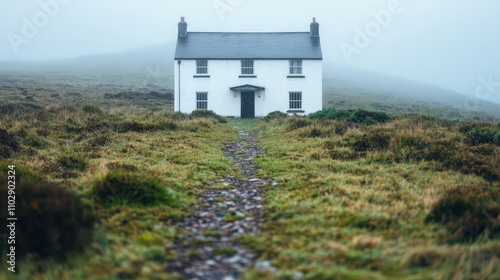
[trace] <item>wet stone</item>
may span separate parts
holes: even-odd
[[[257,173],[253,160],[255,156],[265,153],[256,146],[257,132],[240,132],[240,139],[235,143],[225,145],[224,153],[228,159],[232,160],[239,169],[244,178],[240,180],[233,175],[220,180],[212,185],[221,184],[228,189],[213,189],[203,192],[199,198],[202,202],[194,212],[194,215],[181,221],[177,225],[187,231],[187,235],[179,237],[172,246],[180,258],[169,267],[168,271],[180,273],[184,279],[222,280],[236,280],[245,268],[255,261],[255,255],[248,249],[239,245],[235,238],[244,234],[256,234],[265,217],[258,211],[263,208],[261,200],[264,194],[260,187],[271,182],[256,177]],[[232,222],[225,222],[228,214],[238,219]]]

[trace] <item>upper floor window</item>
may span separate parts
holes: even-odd
[[[254,73],[254,61],[252,60],[242,60],[241,63],[241,74],[244,75],[253,75]]]
[[[290,60],[290,74],[293,75],[301,75],[302,73],[302,60]]]
[[[208,74],[208,61],[206,60],[197,60],[196,62],[197,72],[195,73],[200,74]]]

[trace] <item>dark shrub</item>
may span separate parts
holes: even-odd
[[[447,162],[451,158],[452,158],[458,148],[456,144],[450,141],[446,141],[438,141],[428,144],[423,153],[424,160],[432,160],[436,161]]]
[[[19,222],[16,222],[16,256],[22,257],[29,253],[37,254],[43,257],[50,257],[63,258],[71,251],[83,249],[91,243],[94,223],[95,218],[91,207],[74,194],[56,185],[30,182],[26,180],[19,180],[16,184],[15,194],[16,202],[15,214]],[[0,207],[5,210],[0,211],[0,218],[5,221],[8,213],[7,209],[8,187],[6,176],[0,176]]]
[[[307,128],[299,133],[299,136],[302,137],[310,138],[323,137],[327,136],[331,131],[328,130],[328,129],[317,126],[312,126],[308,128]]]
[[[189,119],[189,114],[178,112],[165,112],[163,116],[174,120],[182,120]]]
[[[400,143],[395,143],[394,139],[393,141],[391,141],[390,149],[391,151],[392,161],[400,163],[403,162],[408,162],[421,161],[423,158],[422,150],[419,150],[417,146],[404,146],[402,147],[396,146]]]
[[[440,121],[439,119],[434,116],[419,114],[408,114],[400,116],[402,118],[407,118],[411,119],[415,121],[423,121],[436,122]]]
[[[127,121],[129,122],[124,122],[119,125],[117,129],[119,133],[120,132],[122,133],[129,132],[143,132],[151,130],[151,126],[145,123],[134,121]]]
[[[305,117],[300,117],[297,116],[293,117],[287,118],[287,122],[286,131],[291,131],[308,126],[312,124],[313,122]]]
[[[500,162],[496,161],[493,155],[489,153],[495,147],[491,145],[482,145],[474,147],[470,147],[468,146],[462,147],[453,142],[443,141],[439,141],[432,144],[424,151],[424,156],[426,160],[434,160],[440,162],[444,168],[458,171],[467,174],[475,174],[480,176],[489,181],[496,181],[500,180]]]
[[[111,206],[117,204],[141,205],[150,206],[161,205],[176,206],[178,202],[175,192],[163,186],[157,179],[150,177],[137,174],[132,174],[120,168],[110,170],[108,174],[103,178],[95,182],[92,193],[96,201],[106,206]]]
[[[500,129],[490,124],[476,123],[466,123],[459,128],[459,132],[465,135],[465,139],[466,143],[471,145],[488,144],[495,144],[499,145],[500,143],[496,140],[497,135],[500,134]]]
[[[156,91],[151,91],[148,93],[139,92],[133,91],[124,91],[126,92],[121,92],[114,94],[110,93],[106,93],[104,94],[104,98],[109,99],[117,99],[138,100],[174,100],[174,96],[172,92],[161,93]]]
[[[494,194],[493,191],[470,190],[464,189],[457,189],[447,194],[440,200],[436,204],[426,218],[426,222],[432,222],[442,224],[446,226],[451,235],[450,241],[455,242],[471,242],[487,231],[490,238],[500,236],[500,204],[498,200],[498,192]]]
[[[216,120],[220,123],[227,123],[226,119],[222,116],[218,115],[214,112],[210,110],[195,110],[189,115],[193,118],[211,118]]]
[[[500,146],[500,131],[498,131],[495,135],[494,139],[494,143],[498,146]]]
[[[74,97],[81,97],[82,94],[78,92],[67,92],[66,95]]]
[[[82,107],[82,111],[86,113],[93,114],[102,114],[103,112],[101,108],[95,105],[86,105]]]
[[[0,129],[0,158],[10,158],[15,151],[16,153],[19,149],[19,144],[17,140],[8,131],[4,129]]]
[[[77,152],[68,150],[65,150],[60,153],[57,158],[57,165],[64,169],[64,170],[69,171],[73,170],[84,171],[87,167],[89,161],[87,157],[87,156],[82,153]]]
[[[88,132],[97,132],[108,129],[111,125],[113,120],[105,118],[105,117],[102,113],[98,113],[98,111],[95,111],[91,112],[87,112],[91,114],[86,120],[85,125],[83,129]]]
[[[388,148],[390,143],[391,138],[389,134],[385,131],[381,129],[377,129],[375,130],[369,131],[362,135],[353,139],[352,147],[354,151],[359,152],[364,152],[372,150],[384,150]]]
[[[336,145],[333,141],[327,141],[324,143],[324,147],[328,153],[328,154],[332,159],[339,160],[349,160],[356,159],[357,157],[356,153],[353,152],[350,148],[346,147],[340,147]]]
[[[111,138],[106,134],[102,135],[98,135],[90,139],[87,143],[86,147],[86,151],[90,151],[100,147],[104,146],[110,142],[111,140]]]
[[[117,128],[118,132],[124,133],[127,132],[149,132],[163,130],[176,130],[179,126],[173,121],[168,119],[164,119],[156,122],[150,121],[144,121],[140,122],[134,121],[130,121],[122,122]]]
[[[138,170],[138,168],[134,165],[126,164],[118,162],[111,162],[105,165],[110,170],[119,170],[131,172],[137,172]]]
[[[349,110],[336,110],[332,108],[328,108],[308,115],[309,118],[318,120],[329,119],[335,119],[347,121],[359,124],[364,124],[369,125],[373,124],[386,122],[392,119],[388,114],[381,112],[376,112],[368,111],[363,109]]]
[[[348,124],[344,123],[340,123],[342,124],[337,124],[335,127],[334,132],[335,130],[335,134],[340,135],[344,135],[347,131],[349,128]]]
[[[474,128],[467,132],[466,135],[466,141],[468,144],[475,145],[490,143],[494,143],[495,141],[495,131],[492,129],[477,127],[479,128]]]
[[[327,108],[322,110],[308,115],[308,118],[319,120],[330,119],[336,119],[345,120],[349,118],[351,114],[350,110],[337,110],[333,108]]]
[[[380,112],[374,112],[361,109],[356,109],[358,110],[353,110],[351,116],[349,120],[355,123],[365,124],[370,125],[370,124],[383,123],[388,121],[392,119],[388,114]]]
[[[40,182],[42,179],[40,175],[36,173],[21,166],[16,166],[15,170],[16,182]],[[9,168],[10,165],[6,163],[0,163],[0,175],[7,175],[7,174],[10,169]]]
[[[288,114],[278,111],[274,111],[270,113],[263,118],[264,121],[269,122],[272,120],[277,119],[283,119],[288,117]]]
[[[1,104],[0,107],[0,114],[5,114],[17,112],[24,112],[28,111],[28,112],[32,111],[41,110],[42,108],[43,107],[29,103],[9,103],[5,104]]]

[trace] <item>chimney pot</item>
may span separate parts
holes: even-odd
[[[319,37],[319,24],[316,20],[316,17],[313,17],[313,21],[310,26],[310,33],[312,37]]]
[[[181,17],[181,21],[178,24],[178,36],[187,36],[187,28],[188,26],[186,22],[185,21],[185,17]]]

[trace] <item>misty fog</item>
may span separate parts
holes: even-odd
[[[179,18],[185,15],[189,31],[308,31],[312,16],[319,21],[325,67],[326,78],[345,69],[361,69],[388,74],[435,85],[462,93],[466,95],[500,103],[500,57],[497,15],[500,11],[500,2],[489,0],[466,1],[396,0],[312,1],[214,0],[172,1],[150,0],[143,1],[119,0],[99,1],[42,0],[38,1],[0,1],[0,68],[14,68],[18,65],[37,65],[42,70],[46,61],[53,61],[74,63],[84,61],[90,56],[118,53],[117,59],[131,59],[131,55],[119,55],[131,50],[144,50],[132,53],[163,65],[173,65],[173,55]],[[156,56],[148,57],[146,50],[154,49]],[[97,61],[105,61],[104,56],[97,56]],[[35,64],[30,64],[26,61],[42,61]]]

